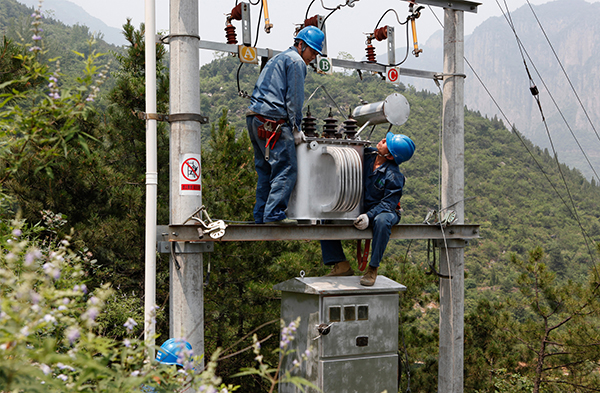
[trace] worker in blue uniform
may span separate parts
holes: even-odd
[[[304,101],[304,85],[308,64],[315,59],[317,54],[322,54],[324,33],[313,25],[302,29],[295,38],[293,46],[269,60],[262,71],[254,88],[247,116],[247,125],[254,152],[255,169],[258,175],[255,206],[253,212],[255,224],[270,223],[286,225],[295,225],[298,221],[288,219],[285,212],[297,178],[297,162],[295,146],[303,140],[303,132],[301,131],[302,109]]]
[[[409,160],[413,155],[415,148],[414,142],[407,136],[388,132],[385,138],[378,143],[376,148],[370,147],[365,149],[364,158],[363,182],[364,186],[364,202],[363,211],[354,222],[354,226],[362,231],[370,227],[373,231],[371,258],[366,272],[360,280],[360,284],[366,286],[374,285],[377,275],[377,271],[389,240],[392,226],[399,224],[400,218],[399,203],[405,182],[405,178],[399,169],[399,164]],[[354,272],[344,254],[340,240],[320,241],[324,265],[332,266],[332,271],[326,276],[353,276]]]

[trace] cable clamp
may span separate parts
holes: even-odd
[[[435,80],[443,80],[445,76],[446,77],[461,77],[466,78],[467,76],[466,74],[460,73],[435,73],[434,76]]]
[[[202,124],[209,124],[209,118],[205,116],[198,114],[190,113],[166,114],[153,113],[137,112],[133,112],[137,117],[143,120],[150,120],[165,121],[170,123],[174,122],[187,121],[196,121]]]
[[[199,35],[187,34],[172,34],[170,35],[156,35],[157,42],[158,41],[159,41],[164,44],[170,44],[170,39],[173,38],[185,37],[190,38],[194,38],[201,41],[201,37]]]
[[[208,214],[204,205],[203,205],[194,212],[184,223],[184,225],[189,221],[194,221],[196,224],[202,226],[198,230],[199,238],[202,239],[206,233],[213,239],[218,239],[222,238],[225,234],[225,230],[227,226],[223,220],[219,220],[213,221]],[[201,219],[204,214],[205,219]]]

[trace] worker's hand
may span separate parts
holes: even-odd
[[[305,136],[303,132],[298,130],[297,126],[296,128],[295,126],[293,130],[294,141],[295,145],[298,145],[304,141]]]
[[[356,228],[360,230],[364,230],[368,227],[369,223],[369,219],[367,215],[366,214],[362,214],[358,216],[358,217],[354,222],[353,224]]]

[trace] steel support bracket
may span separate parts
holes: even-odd
[[[469,241],[464,239],[433,239],[433,243],[435,247],[444,248],[463,248],[469,245]]]
[[[202,124],[209,124],[209,118],[200,114],[191,113],[187,113],[169,114],[171,115],[155,113],[135,112],[135,115],[139,118],[143,120],[152,120],[163,121],[171,123],[173,122],[188,121],[196,121]]]
[[[170,254],[172,251],[176,254],[186,254],[205,253],[214,251],[214,242],[181,242],[159,241],[157,244],[157,248],[159,253],[163,253]],[[170,249],[174,246],[174,250]]]

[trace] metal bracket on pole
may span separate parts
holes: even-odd
[[[434,247],[445,248],[463,248],[469,245],[469,241],[464,239],[434,239]]]
[[[187,121],[196,121],[202,124],[209,124],[209,118],[205,116],[198,114],[191,113],[165,114],[151,113],[139,112],[135,112],[135,115],[139,118],[143,120],[150,120],[165,121],[170,123],[174,122]]]

